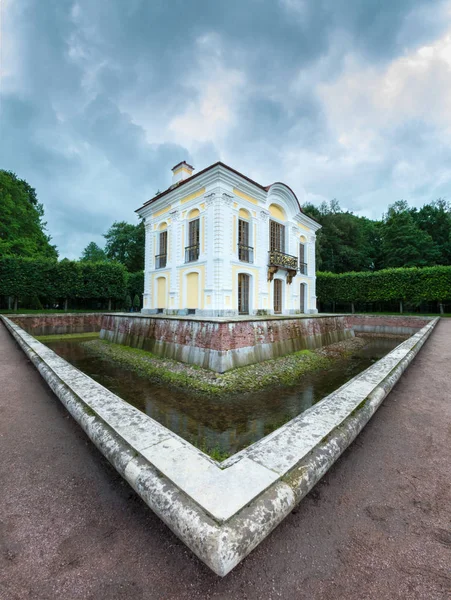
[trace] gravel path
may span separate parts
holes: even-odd
[[[450,599],[451,587],[451,320],[440,322],[428,342],[362,434],[303,502],[257,549],[223,580],[215,576],[178,540],[119,477],[61,405],[0,323],[0,600],[42,599],[82,600],[201,599],[298,599],[319,600]]]

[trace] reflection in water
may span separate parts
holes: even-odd
[[[231,454],[255,442],[298,415],[379,359],[399,344],[399,340],[387,338],[368,339],[368,344],[351,358],[339,360],[329,369],[304,375],[295,386],[288,388],[274,388],[253,393],[239,394],[222,398],[200,396],[178,391],[153,383],[129,370],[88,354],[78,339],[47,342],[48,346],[75,366],[128,402],[182,437],[201,447],[210,449],[215,448]]]

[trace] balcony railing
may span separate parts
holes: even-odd
[[[273,266],[280,267],[291,270],[298,270],[298,260],[296,256],[289,255],[277,250],[272,250],[274,251],[269,251],[269,266]]]
[[[253,257],[253,247],[245,246],[247,245],[238,244],[238,256],[239,260],[245,262],[249,263],[253,263],[254,262]]]
[[[307,275],[307,264],[305,263],[299,263],[299,272],[304,275]]]
[[[185,263],[194,262],[192,261],[197,261],[199,257],[199,244],[198,244],[186,247],[185,248]]]
[[[161,254],[155,256],[155,268],[158,269],[165,268],[167,263],[167,254]]]

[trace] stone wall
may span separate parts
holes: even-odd
[[[79,333],[95,332],[100,331],[101,327],[102,313],[65,313],[57,314],[44,314],[16,315],[11,317],[11,320],[28,332],[35,336],[43,335]]]
[[[347,326],[358,333],[398,334],[401,335],[412,335],[432,320],[431,318],[412,316],[370,315],[356,314],[358,315],[347,315],[345,318]]]
[[[306,348],[312,349],[344,340],[355,335],[343,316],[270,318],[254,320],[212,319],[197,319],[135,315],[103,315],[100,337],[113,342],[147,350],[160,356],[194,364],[220,372],[284,355]]]

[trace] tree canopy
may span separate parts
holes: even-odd
[[[17,177],[14,173],[0,169],[0,256],[11,255],[26,257],[39,257],[56,259],[58,254],[55,246],[50,243],[51,237],[45,232],[46,224],[43,220],[44,214],[43,205],[38,202],[36,191],[25,181]]]
[[[322,226],[317,235],[317,270],[335,273],[375,271],[387,268],[414,267],[441,265],[451,265],[451,206],[443,198],[424,205],[421,209],[410,207],[407,202],[402,200],[389,206],[387,212],[380,221],[373,220],[355,215],[351,212],[342,210],[336,200],[322,203],[319,207],[309,204],[303,205],[303,212],[317,220]]]
[[[101,248],[94,242],[90,242],[86,248],[84,249],[80,258],[80,261],[87,262],[102,262],[107,260],[107,256],[105,250]]]
[[[106,240],[105,252],[108,259],[118,262],[124,265],[129,272],[135,272],[143,270],[144,266],[145,235],[144,222],[142,221],[136,225],[130,224],[123,221],[121,222],[114,222],[113,224],[104,236]]]

